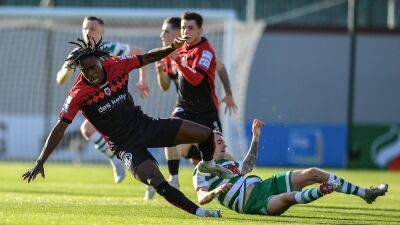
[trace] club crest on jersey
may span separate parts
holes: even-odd
[[[122,160],[127,168],[130,168],[132,161],[132,154],[130,153],[127,153],[123,154]]]
[[[104,88],[104,93],[109,96],[111,95],[111,89],[109,87],[105,87],[107,88]]]

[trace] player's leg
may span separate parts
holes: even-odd
[[[179,180],[178,176],[180,159],[180,149],[184,147],[182,146],[177,146],[173,147],[166,147],[165,150],[165,157],[166,155],[168,169],[170,176],[168,181],[170,184],[171,185],[176,188],[179,188]]]
[[[297,191],[299,191],[303,188],[309,185],[317,183],[323,183],[328,181],[329,175],[329,174],[322,170],[314,167],[312,168],[297,170],[292,171],[290,177],[292,185],[292,190]]]
[[[149,185],[155,188],[158,194],[162,196],[171,204],[186,211],[187,212],[198,216],[219,217],[221,216],[219,211],[215,211],[205,210],[199,207],[194,203],[187,198],[184,194],[177,189],[171,186],[164,178],[155,161],[149,154],[145,149],[139,149],[133,153],[135,156],[134,158],[131,152],[120,152],[120,157],[131,173],[134,177],[145,184]]]
[[[202,161],[198,165],[198,170],[204,172],[213,173],[223,178],[227,178],[232,176],[231,172],[227,169],[221,166],[215,165],[213,158],[214,150],[215,146],[214,139],[214,135],[213,131],[209,128],[205,126],[186,120],[182,120],[182,123],[175,137],[174,144],[198,143],[198,147],[201,153]]]
[[[109,159],[109,161],[113,169],[115,183],[119,183],[124,179],[125,175],[125,171],[123,166],[121,162],[116,158],[114,154],[109,148],[106,142],[103,137],[99,134],[88,120],[86,120],[82,123],[81,128],[81,133],[84,138],[88,141],[94,144],[96,150],[100,152]]]
[[[180,156],[179,150],[175,147],[166,147],[165,150],[165,155],[167,160],[167,164],[170,175],[170,177],[168,181],[169,184],[175,188],[179,189],[179,182],[178,175]],[[149,200],[153,199],[156,192],[156,190],[150,185],[148,185],[145,193],[144,200]]]
[[[358,196],[363,199],[370,204],[379,196],[385,195],[386,191],[387,193],[388,185],[386,184],[382,184],[377,187],[372,187],[368,189],[363,188],[353,184],[331,173],[326,172],[318,168],[310,168],[302,170],[297,170],[292,172],[291,180],[293,186],[293,190],[300,190],[304,187],[316,183],[321,183],[320,188],[323,193],[327,192],[334,191],[350,195],[354,195]]]
[[[292,206],[296,204],[306,204],[314,201],[324,196],[324,194],[318,189],[320,188],[313,188],[302,191],[297,191],[279,194],[277,195],[271,196],[267,204],[267,214],[270,215],[280,215],[290,208]]]
[[[201,160],[201,153],[196,144],[192,144],[194,145],[190,145],[190,147],[185,149],[180,149],[181,157],[188,159],[192,162],[193,165],[197,165]]]

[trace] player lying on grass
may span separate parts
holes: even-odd
[[[227,169],[215,164],[213,159],[214,147],[214,135],[211,129],[189,121],[178,119],[154,119],[143,113],[140,107],[135,105],[132,97],[128,91],[129,72],[133,70],[162,59],[184,44],[188,37],[177,38],[170,46],[154,49],[142,55],[127,57],[109,57],[108,52],[104,50],[100,39],[99,43],[90,44],[78,39],[81,43],[73,43],[80,47],[67,59],[73,62],[70,66],[74,67],[78,66],[81,70],[70,91],[61,111],[56,125],[50,133],[41,153],[32,169],[23,174],[23,179],[31,182],[39,172],[44,177],[44,164],[63,136],[66,129],[76,115],[79,110],[91,124],[104,136],[111,148],[135,178],[144,183],[153,186],[159,194],[165,198],[168,202],[192,214],[200,216],[220,217],[219,211],[210,211],[202,209],[192,202],[180,191],[168,184],[159,169],[156,161],[148,151],[147,147],[162,147],[185,143],[199,143],[199,149],[202,153],[202,160],[199,164],[199,170],[217,174],[222,177],[232,177],[232,173]]]
[[[215,133],[215,145],[214,159],[216,163],[231,170],[236,176],[230,179],[219,178],[218,176],[201,172],[196,168],[194,173],[193,182],[194,187],[197,191],[198,201],[201,205],[209,203],[216,198],[219,203],[228,208],[240,213],[250,214],[273,215],[279,215],[283,213],[292,206],[296,204],[307,204],[335,191],[351,195],[356,195],[363,199],[368,203],[372,203],[379,196],[384,196],[388,189],[388,185],[384,184],[366,189],[360,187],[352,184],[341,178],[331,173],[328,173],[318,168],[312,168],[282,172],[274,175],[270,178],[263,180],[259,177],[254,175],[244,176],[251,171],[255,164],[257,157],[259,138],[263,124],[264,123],[257,119],[253,121],[252,132],[253,136],[250,148],[243,162],[239,162],[229,161],[225,159],[225,151],[226,145],[221,134]],[[317,183],[320,184],[318,188],[302,189],[307,186]]]

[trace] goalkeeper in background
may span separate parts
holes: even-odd
[[[226,145],[221,133],[215,133],[215,148],[214,157],[215,163],[231,170],[236,176],[231,179],[223,179],[215,175],[200,172],[196,167],[193,178],[193,184],[197,194],[199,204],[203,205],[208,203],[215,199],[224,206],[239,213],[266,215],[279,215],[283,213],[295,204],[307,204],[333,192],[340,192],[349,195],[356,195],[370,204],[375,201],[377,197],[385,195],[388,189],[388,185],[384,184],[366,189],[355,185],[331,173],[328,173],[318,168],[311,168],[278,173],[267,179],[263,180],[259,177],[254,175],[244,176],[251,172],[256,162],[257,156],[259,139],[263,123],[256,119],[253,123],[252,129],[253,135],[250,149],[242,162],[229,161],[225,157],[225,151]],[[305,186],[316,184],[320,184],[318,188],[313,188],[302,190]]]
[[[193,12],[187,12],[182,14],[182,18],[176,17],[166,18],[163,23],[160,38],[161,36],[163,46],[168,46],[176,38],[187,35],[191,36],[190,41],[176,52],[156,63],[157,78],[160,88],[165,91],[169,89],[172,79],[178,92],[178,99],[173,112],[171,116],[189,120],[203,125],[212,129],[216,129],[222,132],[222,128],[218,113],[218,109],[219,103],[215,91],[214,81],[215,77],[215,71],[217,71],[225,90],[226,95],[220,103],[226,103],[225,113],[235,113],[237,109],[233,99],[228,76],[225,66],[216,56],[213,48],[208,40],[203,37],[203,19],[201,15]],[[180,157],[191,159],[195,162],[199,161],[201,157],[200,152],[194,143],[165,148],[165,153],[167,160],[168,169],[170,174],[169,183],[177,189],[179,186],[178,174]],[[148,200],[154,197],[155,191],[150,185],[146,192],[144,199]]]
[[[119,183],[125,178],[125,171],[121,162],[115,158],[114,153],[109,148],[103,137],[97,132],[89,121],[85,120],[81,126],[81,132],[84,138],[94,144],[95,148],[108,158],[113,169],[115,183]],[[96,43],[101,39],[105,32],[103,20],[97,17],[90,16],[84,18],[82,25],[82,35],[86,43],[89,43],[88,37],[92,37]],[[105,42],[104,45],[105,49],[113,56],[123,56],[121,55],[130,56],[144,54],[144,50],[123,43],[115,42]],[[139,69],[139,79],[134,89],[138,91],[143,99],[147,97],[149,90],[147,78],[147,67],[143,67]],[[75,71],[67,66],[70,62],[66,61],[60,70],[57,74],[57,83],[61,85],[71,78],[74,72]]]

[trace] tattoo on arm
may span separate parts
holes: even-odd
[[[227,95],[232,95],[232,91],[231,89],[230,82],[227,71],[225,65],[221,63],[220,67],[217,71],[221,81],[226,94]]]
[[[244,175],[252,171],[253,168],[256,162],[258,156],[258,152],[259,138],[257,138],[253,137],[249,150],[243,161],[243,165],[242,169],[241,174]]]
[[[167,47],[162,47],[154,49],[151,50],[141,56],[142,58],[142,66],[158,61],[172,53],[175,49],[170,46],[165,46]]]

